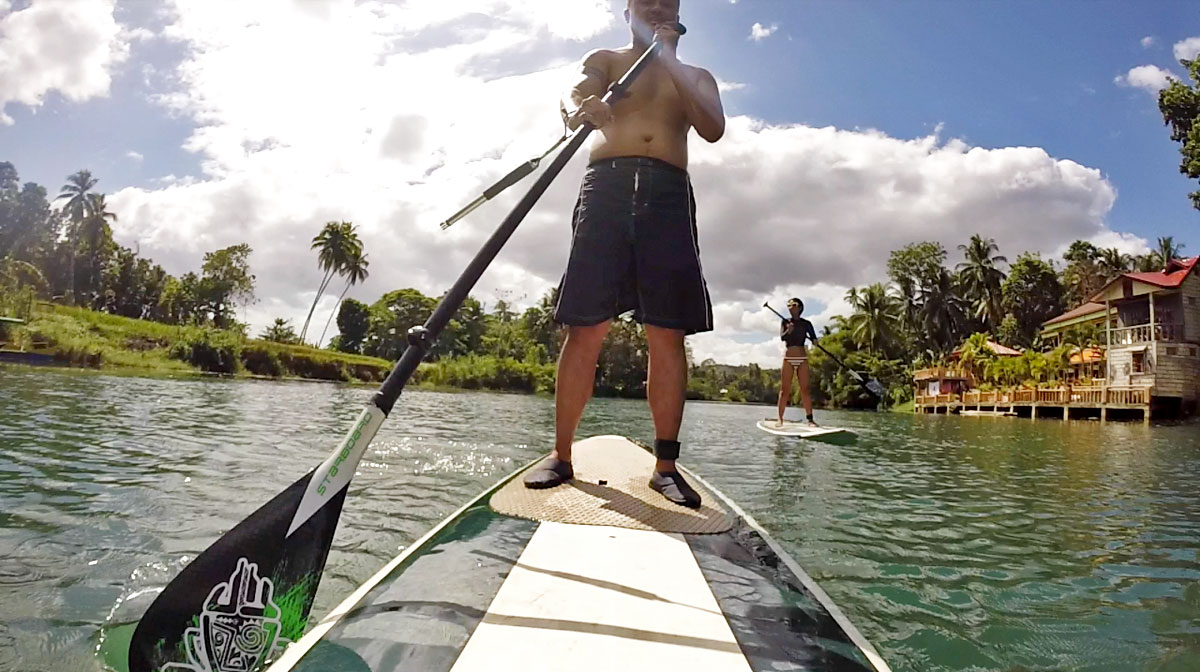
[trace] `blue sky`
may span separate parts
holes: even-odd
[[[482,0],[391,2],[267,0],[250,4],[178,0],[162,4],[105,0],[0,0],[0,48],[16,55],[0,62],[0,104],[10,123],[0,126],[0,158],[55,193],[70,172],[89,167],[119,215],[115,236],[178,274],[196,268],[204,251],[245,241],[253,245],[260,300],[243,314],[256,328],[279,316],[301,321],[321,276],[306,242],[330,218],[358,223],[373,262],[371,279],[349,293],[368,302],[391,289],[410,285],[436,295],[446,288],[521,192],[516,189],[443,234],[437,223],[514,165],[541,151],[558,133],[555,97],[585,50],[624,44],[623,0]],[[697,353],[724,361],[773,363],[778,356],[771,318],[758,309],[764,297],[804,296],[819,323],[846,309],[841,297],[853,285],[882,280],[888,251],[913,240],[938,239],[951,250],[975,231],[995,238],[1010,257],[1027,248],[1053,255],[1076,237],[1134,252],[1165,234],[1200,253],[1200,217],[1185,195],[1197,187],[1177,172],[1178,154],[1157,111],[1155,92],[1166,73],[1184,74],[1174,54],[1200,50],[1200,23],[1190,2],[838,2],[683,0],[681,59],[709,68],[720,79],[731,130],[715,146],[691,138],[705,268],[716,305],[716,331],[692,340]],[[567,254],[564,227],[585,160],[579,155],[551,189],[477,288],[479,297],[531,303],[557,281]]]

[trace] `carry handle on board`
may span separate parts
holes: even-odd
[[[812,341],[814,345],[850,374],[856,381],[861,386],[878,399],[882,399],[886,393],[886,388],[876,379],[872,377],[869,381],[864,379],[861,374],[848,366],[822,346],[818,341]],[[770,303],[765,301],[763,305],[785,321],[789,319],[785,317],[768,304]]]
[[[236,660],[238,670],[255,670],[303,633],[351,479],[363,453],[426,353],[515,229],[595,127],[585,122],[478,252],[423,325],[409,329],[408,344],[399,361],[338,446],[324,462],[266,503],[197,556],[165,587],[140,620],[131,639],[128,660],[130,672],[158,672],[163,669],[225,670],[222,661]],[[604,95],[605,103],[620,98],[663,46],[656,37],[637,61]]]

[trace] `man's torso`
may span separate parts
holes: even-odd
[[[665,67],[657,63],[651,63],[632,85],[627,96],[613,104],[613,121],[600,130],[600,139],[593,144],[590,155],[591,161],[622,156],[645,156],[661,160],[686,170],[688,161],[687,148],[687,134],[690,127],[679,93]],[[606,61],[607,85],[620,78],[632,65],[641,54],[629,49],[611,51]],[[690,79],[694,71],[690,66],[682,66]]]

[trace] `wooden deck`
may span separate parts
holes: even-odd
[[[1091,415],[1098,410],[1100,420],[1107,420],[1109,410],[1132,411],[1140,412],[1143,421],[1149,423],[1151,416],[1151,386],[1127,387],[1090,385],[1077,387],[1068,386],[1027,388],[999,391],[984,391],[974,390],[958,394],[916,395],[914,410],[919,413],[956,413],[964,410],[987,411],[1002,413],[1009,412],[1034,418],[1053,415],[1068,419],[1074,416]]]

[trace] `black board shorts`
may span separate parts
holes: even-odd
[[[700,263],[694,197],[688,173],[675,165],[648,157],[617,157],[592,162],[585,172],[572,220],[573,237],[567,268],[560,282],[554,318],[557,323],[575,326],[593,326],[632,310],[634,319],[643,324],[684,331],[689,334],[712,330],[712,307]]]

